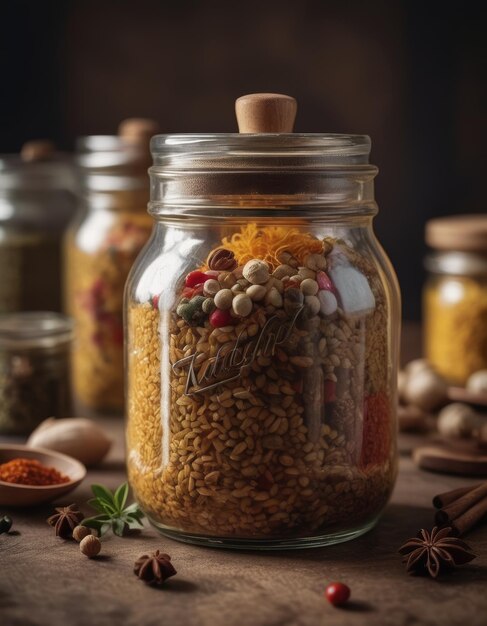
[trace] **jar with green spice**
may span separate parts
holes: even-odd
[[[70,351],[72,339],[72,321],[61,314],[45,312],[26,312],[0,316],[0,433],[24,435],[28,434],[43,420],[51,416],[59,417],[69,415],[71,406],[70,389]]]

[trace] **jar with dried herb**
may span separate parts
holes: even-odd
[[[377,170],[368,161],[370,138],[347,135],[300,135],[291,133],[295,100],[284,96],[254,95],[236,103],[242,134],[159,136],[152,139],[151,198],[149,210],[157,223],[150,243],[133,268],[126,289],[128,416],[126,430],[129,478],[135,496],[148,517],[162,533],[184,541],[221,546],[270,549],[325,545],[354,538],[373,527],[391,492],[396,474],[395,414],[399,311],[399,293],[393,270],[371,230],[376,208],[372,183]]]
[[[463,385],[474,372],[487,368],[487,215],[463,215],[431,220],[426,227],[426,241],[435,251],[426,258],[425,264],[429,275],[424,291],[424,339],[426,356],[439,373],[453,383]]]
[[[28,312],[0,316],[0,433],[27,435],[43,420],[52,416],[56,417],[69,415],[71,407],[70,384],[70,351],[72,340],[72,320],[60,314],[43,312]]]
[[[51,310],[60,312],[62,308],[61,289],[61,256],[62,238],[69,222],[73,217],[76,206],[76,182],[73,164],[69,156],[55,151],[54,146],[46,142],[35,142],[25,144],[20,154],[0,155],[0,314],[21,311]]]
[[[147,174],[149,155],[148,145],[150,134],[155,131],[154,123],[148,120],[128,120],[121,125],[120,136],[94,136],[81,139],[78,145],[78,161],[83,174],[83,199],[80,214],[67,233],[65,244],[65,286],[66,308],[75,321],[75,349],[73,353],[73,387],[78,410],[90,413],[123,411],[124,393],[123,378],[123,292],[127,276],[134,261],[151,234],[152,223],[145,210],[148,197]]]

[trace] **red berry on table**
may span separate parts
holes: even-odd
[[[216,309],[209,317],[209,321],[212,326],[217,328],[229,325],[234,323],[234,320],[230,314],[229,310]]]
[[[191,272],[186,276],[185,283],[186,287],[194,287],[203,283],[212,278],[201,271],[197,270]]]
[[[325,592],[326,597],[331,604],[335,606],[340,606],[346,603],[350,596],[350,588],[343,583],[339,582],[334,582],[327,586]]]

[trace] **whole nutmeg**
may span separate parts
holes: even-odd
[[[91,529],[87,527],[82,525],[77,525],[73,530],[73,534],[72,532],[73,539],[79,543],[86,537],[90,535],[91,535]]]
[[[237,262],[234,254],[232,251],[225,249],[221,248],[213,251],[209,256],[207,262],[208,266],[210,270],[227,271],[231,271],[237,267]]]
[[[427,412],[434,411],[441,407],[447,401],[447,383],[441,376],[432,370],[425,368],[418,368],[411,371],[407,370],[408,377],[403,391],[404,399],[406,402],[417,406]]]
[[[467,381],[466,386],[467,390],[476,393],[487,394],[487,370],[479,370],[470,376]]]
[[[441,410],[438,417],[437,426],[439,433],[446,437],[461,438],[471,438],[476,430],[481,428],[484,422],[481,416],[477,413],[468,405],[463,403],[458,402],[450,404]]]
[[[81,553],[88,557],[88,558],[92,558],[98,555],[101,549],[101,542],[95,535],[89,535],[82,539],[79,545]]]
[[[258,259],[252,259],[246,263],[243,269],[243,274],[244,278],[252,284],[263,284],[267,282],[269,278],[269,269],[268,264]]]

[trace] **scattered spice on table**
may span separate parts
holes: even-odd
[[[350,588],[346,584],[339,582],[335,582],[328,585],[325,590],[325,595],[328,601],[334,606],[342,606],[349,600],[351,592]]]
[[[410,539],[398,550],[404,557],[403,561],[406,565],[407,573],[414,574],[426,574],[436,579],[441,572],[467,563],[476,558],[469,545],[463,541],[453,536],[451,527],[439,529],[435,526],[432,531],[422,529],[416,537]]]
[[[83,515],[76,504],[72,504],[66,507],[59,507],[55,509],[56,513],[51,516],[47,519],[47,523],[55,528],[55,535],[66,539],[71,537],[74,529],[79,525],[83,517]]]
[[[12,518],[7,515],[3,515],[5,516],[0,517],[0,534],[7,533],[9,532],[12,526],[13,522]]]
[[[436,523],[440,526],[450,526],[454,535],[461,536],[465,534],[472,528],[486,518],[487,514],[487,481],[482,483],[460,488],[444,493],[437,495],[433,500],[433,504],[437,509],[435,516]]]
[[[69,482],[70,478],[64,475],[53,467],[47,466],[35,459],[16,458],[0,465],[0,480],[6,482],[34,486],[45,486],[61,484]]]
[[[134,564],[134,573],[138,578],[142,580],[147,584],[155,586],[160,586],[170,577],[176,575],[177,572],[171,562],[171,557],[167,554],[157,550],[150,555],[146,554],[139,557]]]
[[[101,549],[101,542],[96,536],[92,535],[88,535],[82,539],[79,545],[80,551],[81,553],[89,558],[92,558],[98,555]]]

